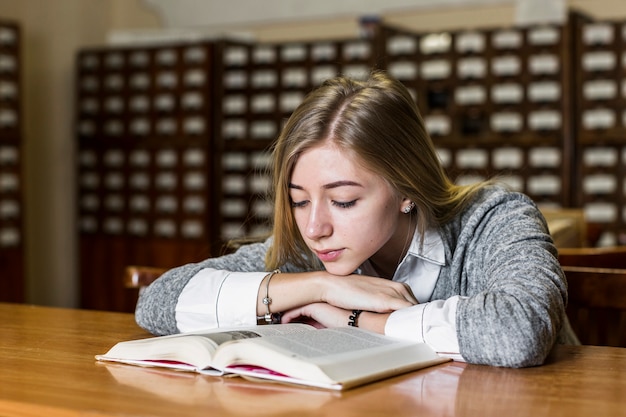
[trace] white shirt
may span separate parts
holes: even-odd
[[[415,234],[405,257],[399,265],[392,280],[407,283],[420,304],[393,312],[388,319],[385,328],[386,335],[428,343],[434,350],[460,359],[456,330],[456,311],[459,295],[445,300],[431,300],[441,267],[445,265],[445,258],[443,245],[440,235],[435,231],[427,231],[421,246],[419,233]],[[267,272],[232,272],[207,268],[200,271],[192,278],[180,294],[176,308],[177,327],[183,332],[215,327],[251,326],[256,324],[256,310],[259,287]],[[375,271],[367,261],[357,272],[368,275],[376,276]]]

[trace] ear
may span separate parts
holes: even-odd
[[[399,207],[400,212],[404,212],[406,206],[410,204],[410,202],[412,201],[405,197],[401,197],[399,203]]]

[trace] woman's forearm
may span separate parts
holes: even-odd
[[[258,293],[257,302],[257,316],[264,316],[268,311],[268,306],[271,313],[281,312],[305,305],[322,301],[323,287],[323,275],[327,273],[319,270],[314,272],[292,273],[279,273],[273,274],[268,286],[269,273],[261,282]],[[266,298],[271,299],[270,303],[266,305],[263,301]]]

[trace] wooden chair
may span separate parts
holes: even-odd
[[[556,209],[550,208],[542,208],[541,211],[548,224],[549,229],[555,245],[557,248],[564,247],[578,247],[587,246],[588,234],[587,232],[588,226],[583,209],[565,208],[560,208]]]
[[[568,281],[569,291],[569,299],[567,311],[572,327],[583,344],[615,346],[626,347],[626,246],[601,248],[559,248],[559,259]]]

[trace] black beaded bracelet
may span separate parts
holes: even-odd
[[[358,318],[359,316],[362,312],[362,310],[353,310],[351,315],[349,317],[348,325],[354,327],[358,327]]]

